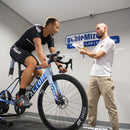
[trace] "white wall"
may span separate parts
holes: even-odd
[[[87,93],[87,87],[89,79],[89,74],[91,67],[92,63],[92,59],[88,58],[86,55],[84,60],[81,55],[74,49],[68,50],[65,44],[65,39],[66,35],[92,31],[95,31],[95,25],[101,22],[105,22],[108,25],[109,29],[109,34],[110,36],[119,35],[120,37],[120,42],[117,46],[117,50],[116,50],[113,68],[113,78],[115,86],[115,99],[117,106],[119,115],[119,119],[120,123],[129,123],[130,121],[130,114],[129,110],[130,104],[130,98],[129,94],[130,90],[129,85],[130,87],[129,75],[130,71],[129,69],[130,63],[129,59],[130,53],[129,49],[130,49],[129,39],[130,29],[130,8],[118,11],[103,14],[94,16],[92,18],[88,17],[78,19],[61,23],[60,31],[59,32],[55,37],[55,45],[57,49],[61,51],[61,54],[65,55],[67,59],[72,58],[73,58],[73,70],[72,72],[69,68],[68,73],[76,77],[83,85]],[[8,73],[10,62],[9,50],[11,46],[23,33],[31,24],[15,13],[7,7],[0,2],[0,37],[1,41],[0,54],[1,65],[0,66],[0,75],[1,85],[0,90],[1,90],[7,87],[11,81],[8,77]],[[106,110],[104,106],[103,99],[101,98],[99,103],[98,116],[98,120],[101,121],[109,121],[108,115]],[[32,98],[33,106],[29,109],[26,111],[33,112],[37,112],[37,96],[36,96]],[[48,53],[47,46],[44,46],[44,50],[46,54]],[[88,47],[89,51],[93,49],[93,47]],[[53,73],[57,73],[57,69],[55,69]],[[13,111],[12,108],[11,111]]]
[[[11,59],[9,54],[10,48],[23,33],[31,24],[21,17],[15,13],[10,9],[7,7],[0,1],[0,63],[1,61],[0,66],[0,91],[8,87],[12,80],[10,77],[8,77],[9,68]],[[16,68],[14,74],[14,79],[17,72],[17,65],[16,63],[15,68]],[[13,111],[12,109],[9,111]]]

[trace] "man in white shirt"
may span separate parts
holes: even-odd
[[[93,127],[97,126],[96,125],[97,115],[97,106],[99,99],[100,95],[102,95],[105,103],[105,106],[108,111],[111,124],[113,130],[119,130],[119,126],[117,110],[114,100],[113,92],[114,88],[113,82],[112,79],[112,67],[114,52],[115,48],[115,44],[113,40],[108,37],[107,25],[103,23],[101,23],[96,26],[96,30],[98,38],[100,39],[99,43],[92,52],[85,48],[85,47],[78,51],[82,54],[85,54],[92,58],[94,58],[94,62],[90,73],[90,78],[88,92],[88,101],[89,105],[88,112],[88,124]]]

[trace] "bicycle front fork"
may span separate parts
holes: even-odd
[[[52,76],[53,74],[51,68],[51,66],[47,68],[45,73],[48,80],[49,84],[51,88],[51,90],[53,94],[54,98],[56,102],[57,103],[61,97],[61,94],[60,89],[57,82],[55,81],[53,82]]]

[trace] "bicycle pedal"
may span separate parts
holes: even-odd
[[[16,95],[17,100],[19,97],[19,95]]]

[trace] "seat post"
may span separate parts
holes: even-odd
[[[18,72],[20,78],[21,76],[21,65],[22,64],[18,63]]]

